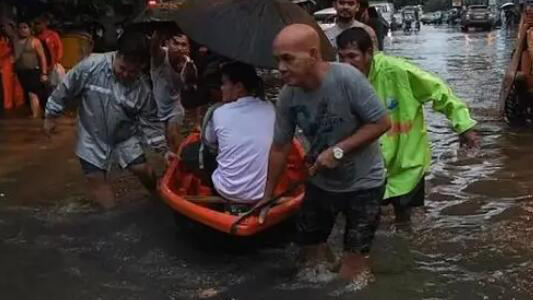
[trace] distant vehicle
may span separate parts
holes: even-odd
[[[316,22],[318,23],[322,30],[325,30],[334,26],[337,13],[335,8],[331,7],[315,12],[313,15]]]
[[[433,19],[433,14],[431,13],[425,13],[427,14],[423,14],[420,20],[423,23],[421,24],[427,25],[432,23]]]
[[[296,4],[302,8],[310,14],[311,14],[317,9],[315,9],[317,5],[316,1],[312,0],[291,0],[292,3]]]
[[[458,9],[457,8],[453,8],[447,12],[447,17],[446,21],[448,25],[455,25],[460,23],[461,21],[461,15]]]
[[[423,23],[421,24],[428,25],[433,24],[435,25],[442,24],[444,15],[442,12],[438,11],[437,12],[431,13],[427,13],[423,15],[420,19],[420,21]]]
[[[375,7],[377,10],[381,15],[387,22],[388,27],[390,28],[392,24],[392,18],[395,12],[394,5],[393,3],[385,2],[374,2],[370,1],[370,7]]]
[[[485,5],[470,5],[467,9],[463,14],[461,21],[461,27],[463,31],[468,31],[468,29],[472,27],[479,28],[483,28],[489,30],[495,27],[496,21],[495,17],[491,15],[491,10]]]

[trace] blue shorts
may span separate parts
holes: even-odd
[[[79,158],[80,164],[84,174],[86,175],[97,172],[106,173],[107,173],[107,170],[102,169],[87,161],[81,158]],[[142,164],[147,162],[145,155],[142,155],[137,158],[131,162],[130,162],[126,168],[128,168],[131,166]]]

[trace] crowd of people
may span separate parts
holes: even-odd
[[[92,55],[70,70],[46,100],[44,129],[50,136],[56,129],[56,120],[71,102],[80,101],[77,134],[76,153],[87,182],[90,198],[107,210],[117,205],[108,177],[111,164],[115,161],[122,167],[132,172],[150,192],[157,193],[155,172],[147,161],[143,144],[147,144],[171,162],[182,139],[179,132],[187,113],[201,130],[201,141],[187,146],[182,152],[183,162],[198,173],[213,193],[247,210],[270,200],[285,165],[296,130],[301,129],[308,146],[306,160],[308,178],[303,203],[297,215],[298,244],[304,261],[313,264],[330,260],[332,256],[327,243],[337,215],[342,212],[346,217],[343,257],[339,273],[346,278],[353,278],[369,271],[368,256],[380,218],[382,204],[393,204],[397,223],[409,223],[412,208],[424,205],[425,178],[431,158],[422,105],[429,102],[450,120],[463,145],[476,148],[480,140],[474,130],[476,123],[470,116],[466,106],[443,81],[404,60],[381,54],[373,29],[354,20],[358,7],[357,0],[334,0],[339,16],[336,27],[325,33],[338,53],[339,62],[327,62],[322,58],[319,33],[311,26],[299,24],[289,25],[280,32],[273,43],[273,53],[284,85],[275,104],[265,99],[263,81],[253,66],[221,57],[200,46],[193,53],[189,37],[178,31],[155,31],[150,39],[142,32],[127,31],[120,37],[117,51]],[[46,31],[46,22],[35,23],[43,38],[33,38],[28,22],[19,22],[19,35],[13,41],[15,68],[24,88],[36,107],[42,96],[40,90],[52,68],[47,63],[40,40],[56,40],[55,35]],[[57,64],[61,55],[60,47],[51,41],[52,64]],[[268,206],[261,210],[261,217],[269,210]]]
[[[40,118],[43,114],[44,104],[51,90],[57,85],[64,75],[64,70],[61,65],[61,61],[63,54],[63,47],[61,39],[58,33],[48,27],[49,19],[45,14],[32,20],[20,20],[16,23],[9,20],[1,20],[0,41],[0,59],[3,95],[3,109],[8,110],[21,105],[27,100],[30,105],[32,118]]]

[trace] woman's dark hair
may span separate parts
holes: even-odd
[[[373,50],[373,46],[372,41],[369,34],[367,33],[365,29],[357,27],[353,27],[342,32],[337,38],[337,49],[344,49],[350,46],[354,46],[358,48],[361,52],[365,53]]]
[[[149,46],[149,41],[147,37],[144,33],[137,31],[130,30],[132,31],[125,31],[120,37],[118,41],[118,54],[124,57],[125,60],[132,63],[138,63],[143,64],[148,62],[150,57]]]
[[[244,87],[248,92],[256,97],[264,99],[264,90],[263,81],[258,75],[254,67],[248,64],[240,62],[230,62],[223,65],[221,69],[221,74],[226,76],[231,82],[236,83],[242,83]]]

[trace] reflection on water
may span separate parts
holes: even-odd
[[[533,203],[532,199],[533,170],[529,168],[533,138],[529,131],[510,130],[501,122],[497,113],[499,89],[505,67],[510,57],[512,41],[504,31],[460,33],[457,29],[424,27],[419,34],[393,35],[386,45],[389,54],[405,57],[446,80],[458,95],[468,103],[475,118],[480,121],[478,129],[483,138],[482,151],[474,156],[458,154],[458,140],[444,117],[431,111],[429,105],[426,111],[433,152],[432,171],[428,178],[426,213],[416,215],[416,224],[411,233],[396,232],[391,223],[390,213],[385,216],[374,246],[372,261],[377,280],[367,288],[354,294],[335,282],[317,283],[295,281],[294,259],[297,250],[293,245],[268,248],[237,254],[220,251],[219,244],[199,247],[181,233],[177,234],[170,213],[164,208],[145,205],[102,215],[84,214],[57,218],[45,211],[6,209],[0,215],[0,289],[3,299],[127,299],[185,299],[189,298],[238,299],[505,299],[533,299],[533,288],[529,282],[533,277]],[[337,245],[342,233],[337,230],[334,235]]]

